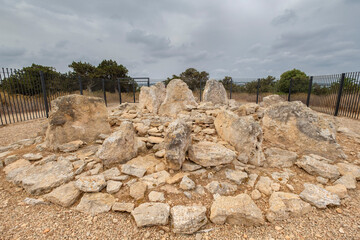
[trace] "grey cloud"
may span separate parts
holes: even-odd
[[[26,52],[26,49],[21,47],[20,48],[16,47],[9,47],[2,45],[4,46],[0,46],[0,56],[5,57],[19,57],[23,56]]]
[[[152,51],[166,50],[170,48],[170,40],[166,38],[162,37],[160,37],[154,34],[146,33],[141,30],[137,29],[132,31],[127,34],[126,39],[129,43],[138,43],[143,44]]]
[[[289,23],[293,23],[297,20],[297,16],[295,12],[293,10],[287,9],[282,13],[282,14],[274,18],[271,22],[275,26],[284,24]]]

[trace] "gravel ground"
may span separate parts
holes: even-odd
[[[39,205],[33,206],[24,204],[23,200],[27,197],[33,197],[5,180],[5,174],[1,171],[0,176],[0,239],[198,239],[319,239],[360,239],[360,191],[349,191],[350,198],[343,200],[341,207],[322,210],[313,209],[309,214],[299,218],[293,218],[274,224],[267,223],[259,227],[248,227],[228,225],[229,224],[219,226],[208,223],[201,233],[190,235],[174,235],[168,227],[157,227],[137,228],[130,214],[109,212],[105,214],[101,214],[94,217],[52,204],[48,205]],[[35,136],[41,131],[45,120],[35,120],[27,122],[14,124],[0,128],[0,145],[5,145],[26,138]],[[351,150],[359,152],[359,146],[345,137],[339,136],[339,143],[344,146],[346,154],[350,155],[351,160],[356,158],[350,154]],[[356,132],[360,132],[359,121],[338,118],[336,122]],[[360,189],[359,181],[356,189]]]

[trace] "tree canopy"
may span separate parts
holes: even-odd
[[[291,70],[285,72],[281,74],[280,79],[277,84],[278,84],[278,90],[281,92],[289,92],[290,80],[293,79],[292,89],[292,93],[303,92],[307,92],[309,83],[309,79],[307,75],[303,72],[299,70],[294,68],[295,69]]]
[[[188,68],[178,76],[173,74],[171,78],[167,78],[164,82],[166,85],[173,79],[179,78],[185,82],[191,90],[195,90],[200,88],[200,80],[202,84],[202,88],[205,86],[206,82],[209,78],[209,73],[208,73],[205,71],[200,72],[194,68]]]

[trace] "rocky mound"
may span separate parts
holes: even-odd
[[[40,138],[1,148],[1,158],[8,181],[22,187],[30,194],[42,197],[46,201],[66,207],[74,205],[76,210],[94,215],[108,211],[127,212],[132,215],[138,227],[160,225],[169,225],[174,233],[190,234],[215,224],[238,224],[246,226],[257,226],[307,214],[313,208],[321,209],[342,205],[342,199],[347,198],[347,192],[356,190],[360,174],[360,161],[349,161],[337,141],[336,130],[333,123],[299,102],[284,102],[276,96],[264,97],[264,104],[236,104],[232,101],[210,101],[198,103],[183,81],[174,80],[169,83],[163,102],[164,89],[162,85],[141,89],[140,104],[122,104],[110,114],[108,123],[106,109],[99,99],[74,96],[60,98],[55,101],[45,141],[50,148],[45,148]],[[225,95],[218,98],[227,99],[222,85],[211,81],[208,85],[209,91]],[[17,154],[17,148],[21,148],[21,154]]]

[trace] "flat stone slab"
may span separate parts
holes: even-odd
[[[81,191],[77,189],[74,182],[73,181],[56,188],[51,192],[45,195],[44,196],[45,199],[55,204],[57,204],[64,207],[70,207],[77,199],[80,195]]]
[[[172,207],[171,211],[172,227],[172,231],[175,233],[187,234],[191,234],[197,231],[203,226],[207,223],[206,211],[206,207],[202,206],[183,206],[180,205]]]
[[[150,226],[159,225],[164,225],[168,224],[168,221],[170,213],[170,207],[168,204],[164,203],[144,203],[139,206],[133,210],[131,214],[132,214],[138,227]]]
[[[339,206],[341,202],[339,196],[328,191],[320,187],[313,184],[305,183],[304,185],[305,189],[299,194],[300,198],[309,203],[317,207],[318,208],[325,208],[328,206]]]
[[[102,190],[106,185],[107,184],[103,175],[95,175],[91,176],[85,176],[81,177],[75,182],[75,186],[80,190],[84,192],[98,192]]]
[[[115,202],[115,198],[111,195],[106,193],[86,193],[81,199],[80,203],[74,208],[78,211],[79,211],[93,215],[95,215],[101,213],[110,211],[110,210]]]

